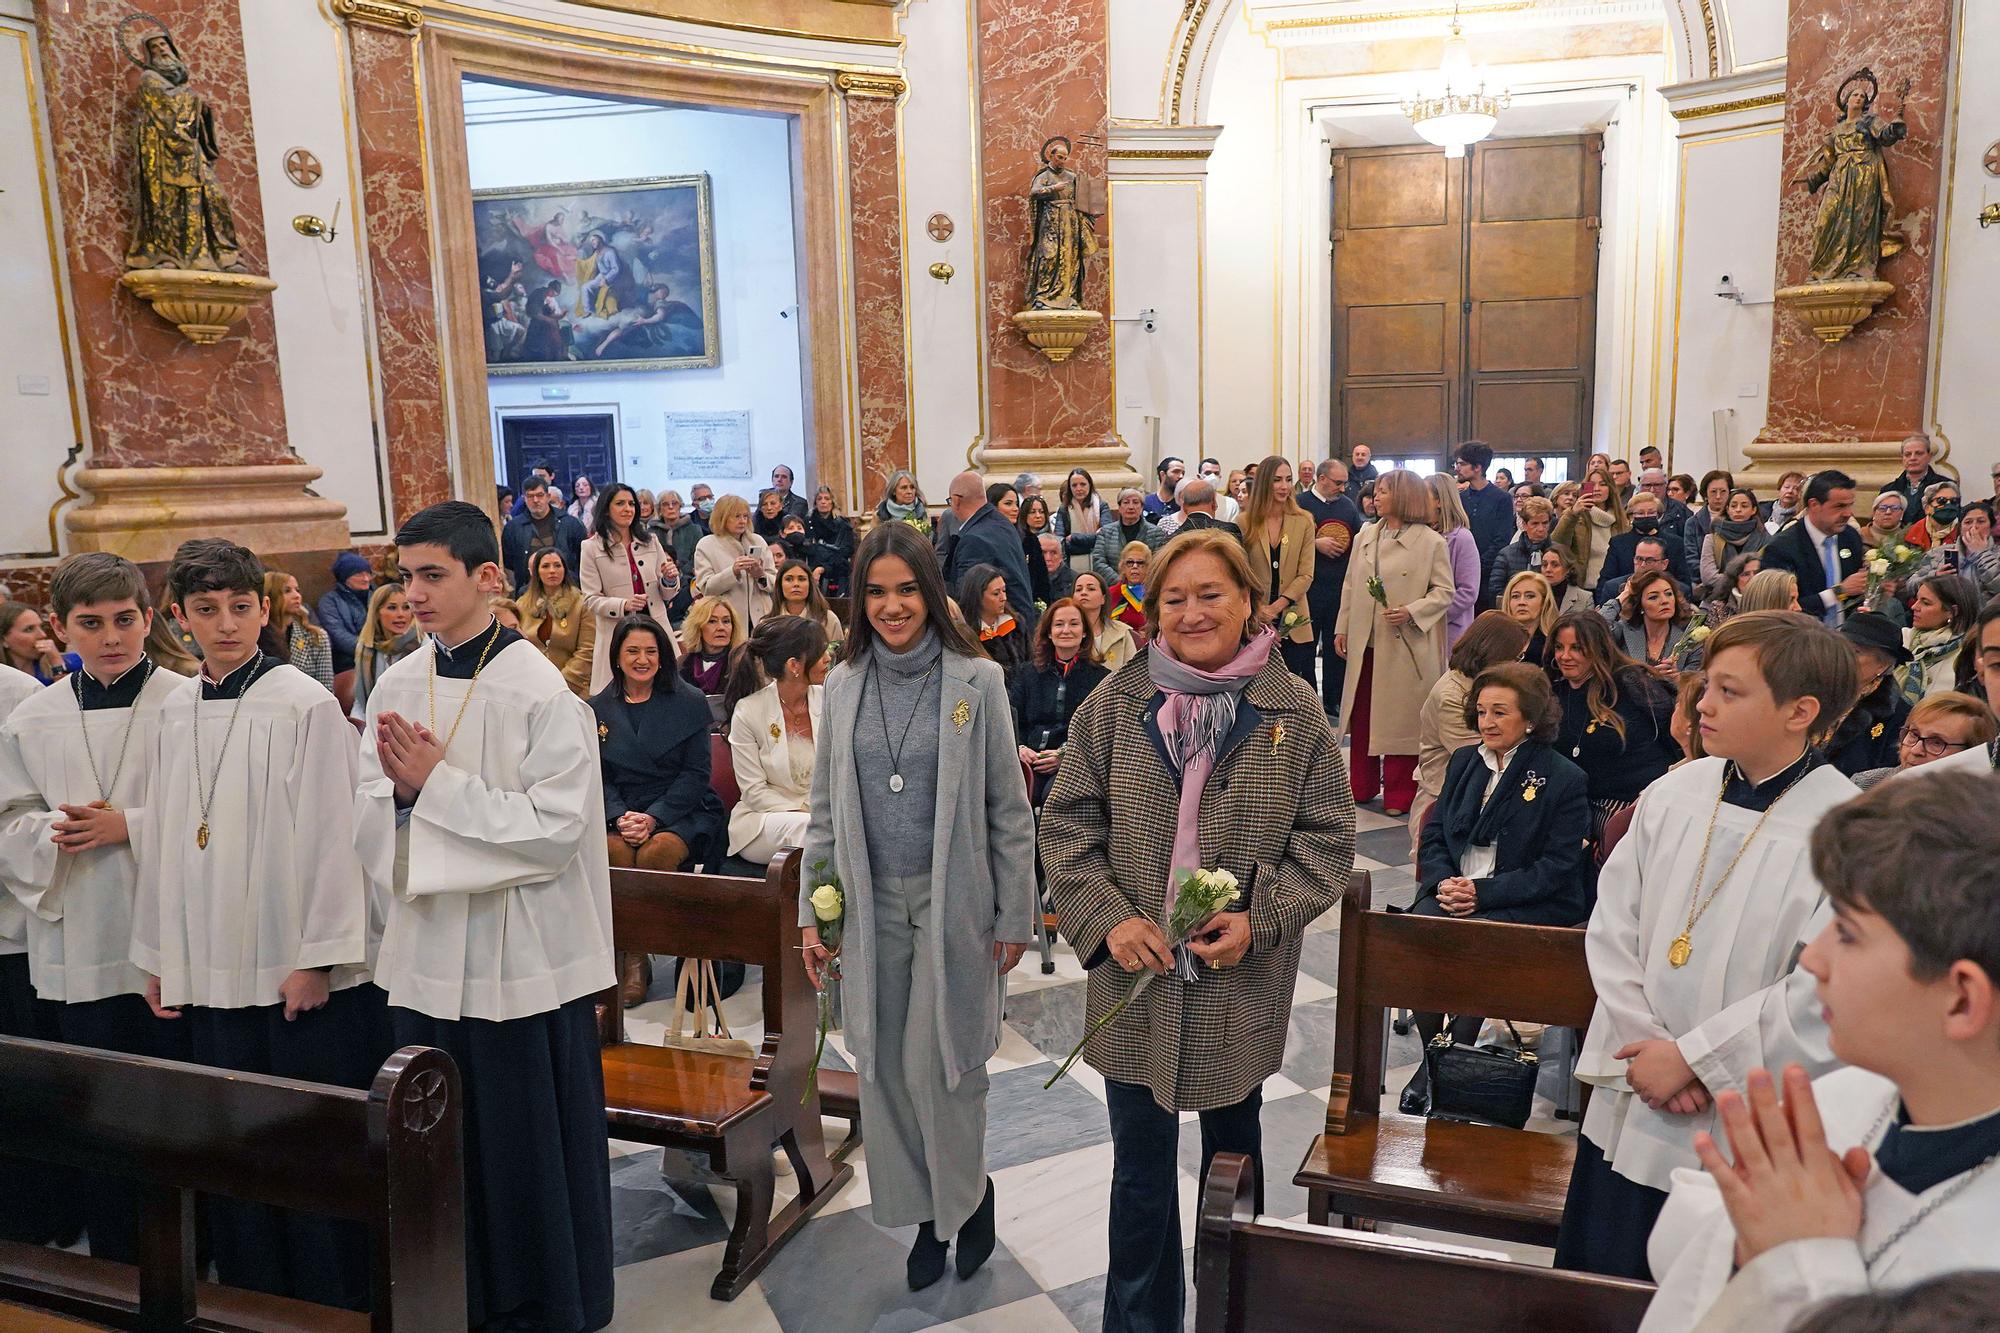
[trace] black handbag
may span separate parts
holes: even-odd
[[[1531,1112],[1538,1071],[1538,1056],[1525,1049],[1510,1050],[1496,1045],[1475,1046],[1453,1043],[1447,1026],[1425,1049],[1424,1058],[1429,1087],[1428,1118],[1523,1129]],[[1506,1024],[1519,1046],[1520,1039],[1511,1022]]]

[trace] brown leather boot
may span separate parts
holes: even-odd
[[[620,1000],[623,1008],[629,1009],[643,1003],[652,982],[652,968],[650,955],[643,953],[632,953],[620,952],[617,956],[620,980],[619,985]]]

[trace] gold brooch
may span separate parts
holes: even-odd
[[[1275,723],[1272,730],[1272,746],[1274,750],[1284,741],[1286,733],[1282,723]]]
[[[774,721],[769,728],[771,737],[773,741],[778,741],[782,739],[782,731],[780,725]]]
[[[1883,734],[1885,727],[1885,723],[1879,722],[1870,730],[1870,735],[1871,739],[1877,739]]]
[[[608,740],[609,732],[608,725],[604,723],[600,722],[597,728],[597,733],[601,742]]]
[[[971,712],[968,701],[961,699],[957,703],[952,714],[952,720],[956,731],[961,732],[970,720]]]

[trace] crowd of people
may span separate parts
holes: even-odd
[[[1789,1316],[1815,1294],[1994,1264],[1967,1227],[2000,1199],[1980,1175],[2000,1151],[2000,914],[1980,892],[2000,838],[1982,806],[1999,762],[2000,606],[1988,589],[1991,520],[1912,445],[1862,525],[1844,473],[1787,477],[1768,504],[1720,471],[1695,480],[1597,455],[1576,482],[1545,489],[1531,457],[1516,485],[1478,441],[1455,450],[1453,479],[1351,460],[1162,461],[1155,488],[1103,495],[1080,467],[1055,488],[960,473],[935,514],[910,472],[893,474],[868,525],[779,468],[756,498],[576,482],[568,506],[540,468],[503,500],[503,524],[458,501],[423,510],[397,533],[394,573],[342,552],[313,610],[293,577],[222,538],[184,544],[155,599],[136,566],[102,553],[58,565],[46,609],[0,607],[0,1028],[85,1045],[362,1087],[397,1043],[436,1044],[458,1060],[467,1093],[468,1288],[474,1322],[582,1330],[610,1320],[612,1242],[594,997],[644,998],[652,960],[612,952],[609,868],[746,873],[802,847],[801,951],[816,985],[837,965],[878,1225],[919,1228],[906,1265],[911,1289],[980,1270],[995,1248],[996,1191],[986,1168],[986,1064],[997,1048],[1005,986],[1046,904],[1089,972],[1086,1059],[1104,1079],[1113,1149],[1106,1329],[1177,1329],[1184,1309],[1176,1145],[1181,1115],[1199,1119],[1203,1150],[1261,1154],[1261,1088],[1281,1064],[1304,929],[1338,902],[1353,865],[1357,804],[1409,817],[1419,915],[1582,927],[1600,1004],[1575,1064],[1592,1089],[1556,1259],[1564,1266],[1663,1281],[1652,1328],[1688,1328],[1722,1299]],[[358,1228],[213,1200],[207,1234],[223,1282],[355,1308],[367,1302],[366,1247]],[[113,1185],[77,1192],[53,1177],[0,1202],[0,1235],[135,1254],[135,1197]],[[1424,1038],[1474,1043],[1488,1015],[1421,1013]],[[1835,1178],[1813,1153],[1842,1136],[1882,1168]],[[841,885],[845,928],[829,948],[814,890]],[[1433,1092],[1420,1072],[1400,1105],[1424,1115]]]

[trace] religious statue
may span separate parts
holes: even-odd
[[[1031,183],[1029,197],[1033,239],[1028,262],[1027,303],[1028,310],[1083,310],[1084,260],[1099,249],[1091,217],[1078,206],[1079,175],[1068,167],[1072,152],[1071,140],[1057,135],[1043,144],[1039,155],[1042,166]]]
[[[1799,182],[1810,192],[1820,192],[1810,273],[1812,283],[1875,281],[1880,260],[1901,250],[1903,241],[1890,230],[1894,201],[1887,175],[1883,151],[1907,136],[1902,104],[1912,84],[1905,78],[1898,91],[1899,102],[1895,118],[1886,122],[1872,113],[1879,86],[1871,70],[1864,68],[1848,78],[1837,91],[1840,119],[1809,161]]]
[[[233,273],[243,271],[234,217],[212,169],[219,151],[213,106],[189,83],[189,72],[167,27],[149,15],[133,14],[119,24],[119,48],[142,70],[132,125],[138,196],[132,238],[125,260],[127,270],[183,269]]]

